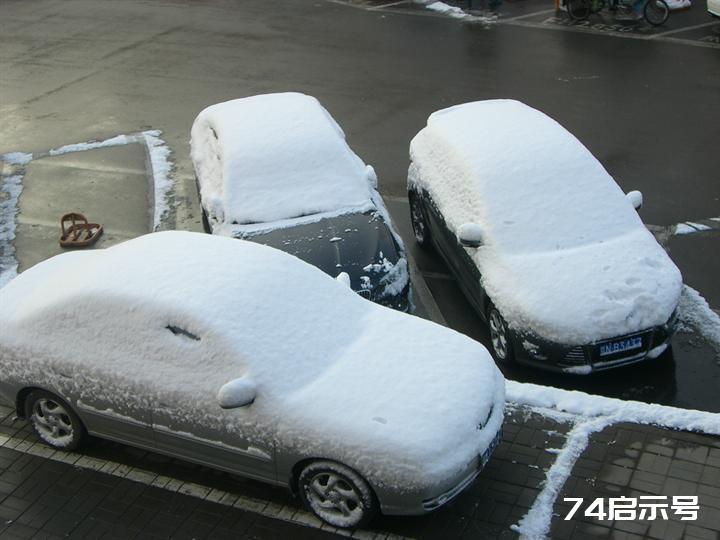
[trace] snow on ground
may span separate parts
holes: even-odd
[[[713,229],[708,225],[700,223],[688,222],[684,222],[676,225],[674,231],[674,235],[682,235],[705,231]]]
[[[571,133],[542,113],[514,100],[489,100],[459,105],[433,113],[410,145],[409,189],[425,189],[442,211],[451,232],[465,224],[477,223],[483,231],[483,244],[471,254],[483,277],[483,286],[512,328],[532,331],[546,339],[574,346],[639,331],[665,323],[677,305],[682,283],[679,270],[643,224],[631,202],[599,162]]]
[[[466,12],[459,7],[450,5],[442,1],[424,0],[416,0],[416,3],[423,5],[426,9],[455,18],[471,22],[493,22],[497,20],[497,16],[490,16],[490,17],[474,15]]]
[[[266,449],[278,442],[278,451],[309,457],[319,455],[345,463],[380,485],[410,491],[441,488],[467,470],[501,428],[505,382],[483,346],[463,335],[430,322],[373,304],[312,266],[286,253],[256,243],[212,235],[174,231],[151,234],[102,250],[68,252],[35,265],[0,290],[0,339],[3,349],[3,375],[9,380],[31,379],[42,385],[60,386],[62,394],[104,395],[105,407],[127,416],[152,404],[144,396],[157,396],[171,412],[166,424],[194,422],[206,429],[241,433],[255,448]],[[237,378],[253,382],[258,391],[252,408],[224,411],[217,407],[218,390]],[[229,400],[250,389],[236,382],[220,396]],[[83,327],[85,339],[80,350],[71,328]],[[52,375],[58,371],[71,375],[59,381]],[[106,392],[110,380],[116,390]]]
[[[173,187],[173,182],[170,176],[172,165],[170,158],[171,151],[165,143],[160,137],[162,133],[160,130],[151,130],[142,133],[151,163],[154,195],[153,220],[153,230],[157,231],[160,227],[162,220],[167,214],[169,210],[169,199],[171,191]]]
[[[0,160],[10,165],[23,168],[35,160],[50,156],[56,156],[70,153],[137,143],[145,144],[151,165],[154,197],[153,210],[153,230],[158,230],[169,210],[173,187],[173,181],[170,175],[173,165],[170,159],[171,152],[161,137],[162,132],[158,129],[137,133],[120,135],[101,141],[91,141],[66,145],[44,152],[33,153],[13,152],[0,155]],[[15,236],[18,200],[22,190],[23,173],[0,178],[0,289],[16,276],[18,264],[13,243]]]
[[[64,154],[101,148],[116,146],[126,145],[132,142],[137,142],[137,136],[120,135],[101,141],[94,141],[70,144],[47,151],[50,156],[64,155]]]
[[[590,395],[579,391],[572,391],[507,380],[506,385],[506,398],[508,403],[528,406],[539,414],[561,421],[573,420],[574,425],[556,459],[548,471],[541,491],[528,512],[512,529],[524,539],[538,539],[547,538],[550,530],[554,504],[565,483],[569,477],[576,461],[586,449],[591,435],[615,423],[626,422],[655,425],[675,429],[696,431],[712,435],[720,435],[720,414],[693,410],[688,410],[660,405]],[[562,416],[568,414],[575,415],[568,417]]]
[[[720,359],[720,315],[713,310],[699,292],[686,285],[684,285],[679,307],[680,321],[680,329],[700,334],[713,348],[716,352],[718,359]]]
[[[0,160],[12,165],[25,165],[30,162],[33,158],[33,153],[14,152],[10,152],[0,156]]]
[[[342,129],[315,98],[300,93],[279,93],[253,96],[212,105],[201,111],[192,126],[191,155],[200,186],[202,203],[212,225],[272,222],[363,205],[371,199],[369,173],[364,163],[347,145]]]
[[[18,262],[15,256],[15,249],[13,243],[16,231],[16,217],[19,197],[22,191],[22,175],[14,175],[0,178],[0,289],[17,275]]]
[[[459,7],[455,6],[451,6],[443,2],[439,1],[433,1],[435,2],[425,3],[425,7],[430,10],[448,15],[452,17],[465,19],[472,16],[466,13]]]

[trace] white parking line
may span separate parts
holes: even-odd
[[[507,18],[501,18],[500,21],[514,21],[532,17],[540,15],[550,14],[551,13],[555,13],[557,10],[553,8],[525,14],[513,17]]]
[[[660,35],[643,35],[627,32],[625,33],[621,32],[595,29],[590,26],[581,26],[572,24],[568,25],[554,24],[550,21],[535,22],[531,21],[511,19],[499,19],[498,23],[503,24],[555,31],[564,31],[608,36],[646,41],[657,37],[657,41],[669,42],[706,48],[720,49],[720,44],[695,40],[681,38],[667,37]]]
[[[717,20],[705,23],[676,29],[652,35],[647,39],[654,39],[673,34],[680,33],[706,27],[718,25],[720,24]]]
[[[376,6],[372,6],[368,8],[369,11],[373,11],[380,10],[391,7],[404,4],[408,4],[412,2],[412,0],[399,0]]]

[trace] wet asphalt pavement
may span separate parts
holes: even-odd
[[[641,214],[646,223],[663,226],[720,216],[720,187],[717,152],[720,130],[720,50],[667,41],[626,39],[593,33],[505,24],[467,24],[446,18],[393,11],[368,11],[322,0],[233,1],[92,2],[88,0],[45,0],[31,3],[13,0],[0,3],[0,152],[47,150],[64,144],[159,128],[172,151],[178,185],[175,198],[176,210],[167,228],[202,229],[189,154],[189,129],[196,114],[208,104],[258,93],[294,90],[316,95],[344,128],[352,148],[378,171],[381,193],[395,199],[405,194],[408,143],[432,111],[464,101],[503,97],[518,99],[549,114],[573,133],[598,157],[624,190],[641,189],[646,199]],[[518,368],[505,373],[512,378],[624,397],[719,411],[720,403],[716,396],[720,372],[714,353],[691,335],[678,335],[672,359],[590,378],[561,377]],[[669,246],[690,285],[698,289],[716,309],[720,307],[720,230],[689,237],[674,237]],[[417,260],[449,325],[482,341],[485,332],[436,257],[424,254]],[[553,7],[535,0],[528,0],[524,13]],[[693,20],[705,25],[700,2],[692,11]],[[410,245],[409,224],[402,216],[397,222]]]

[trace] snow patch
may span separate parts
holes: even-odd
[[[716,352],[717,356],[720,357],[720,316],[709,305],[699,292],[690,287],[685,285],[683,289],[679,307],[680,329],[700,334],[713,348]]]
[[[684,222],[676,225],[673,232],[676,235],[683,235],[695,233],[710,230],[713,228],[708,225],[700,223],[688,222]]]
[[[480,16],[471,14],[456,6],[452,6],[442,1],[424,0],[414,0],[419,4],[423,5],[427,9],[454,18],[469,22],[478,22],[489,23],[497,21],[497,15],[485,16]]]
[[[70,144],[62,146],[58,148],[49,150],[48,154],[51,156],[63,155],[69,153],[109,147],[126,145],[134,142],[138,142],[138,135],[126,135],[122,134],[102,141],[94,141]]]
[[[9,164],[14,165],[25,165],[30,162],[33,158],[33,153],[14,152],[10,152],[12,153],[7,153],[0,156],[0,160],[4,161]]]
[[[460,8],[456,6],[451,6],[443,2],[439,1],[435,1],[430,3],[426,3],[425,6],[429,10],[448,15],[452,17],[457,18],[466,19],[472,16],[465,12]]]
[[[712,435],[720,435],[720,414],[694,410],[688,410],[665,406],[591,395],[577,391],[571,391],[506,380],[506,397],[510,404],[529,406],[532,410],[544,415],[553,410],[565,414],[569,413],[575,415],[575,423],[555,461],[547,472],[543,487],[528,513],[511,529],[520,534],[521,538],[536,539],[547,538],[550,530],[553,508],[558,495],[569,477],[576,461],[587,447],[590,435],[616,423],[625,422],[654,425],[675,429],[697,431]]]
[[[161,224],[162,220],[167,214],[169,210],[169,196],[173,187],[173,183],[170,177],[170,173],[172,166],[170,159],[171,151],[165,143],[160,137],[162,133],[160,130],[151,130],[142,133],[149,157],[152,170],[154,198],[153,230],[157,231]]]
[[[23,188],[21,175],[14,175],[0,178],[0,289],[17,275],[18,262],[15,256],[15,249],[13,244],[16,234],[16,217],[18,206],[18,200]]]

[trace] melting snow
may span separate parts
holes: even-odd
[[[22,175],[15,175],[0,178],[0,289],[17,275],[18,262],[15,256],[15,249],[13,243],[16,232],[16,216],[19,197],[22,191]]]
[[[716,312],[712,310],[707,302],[698,292],[685,284],[680,301],[679,313],[680,317],[680,328],[687,331],[696,332],[703,336],[715,350],[718,357],[720,358],[720,316]]]
[[[656,425],[676,429],[691,430],[713,435],[720,435],[720,414],[617,399],[591,395],[577,391],[569,391],[527,383],[506,381],[507,402],[529,406],[540,414],[547,416],[552,411],[575,415],[573,428],[568,434],[564,447],[560,450],[554,463],[547,472],[546,479],[542,489],[529,511],[512,529],[523,538],[534,539],[546,538],[550,530],[553,508],[558,495],[570,475],[576,461],[583,453],[588,444],[590,435],[616,423],[625,422]]]

